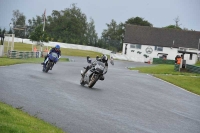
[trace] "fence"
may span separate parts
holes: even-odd
[[[15,58],[19,59],[26,58],[37,58],[41,57],[42,53],[41,55],[41,52],[33,52],[19,51],[8,51],[8,54],[7,54],[9,58]]]
[[[170,60],[158,58],[153,58],[153,64],[174,64],[175,62],[175,60]]]
[[[198,66],[197,66],[186,64],[186,67],[187,71],[195,73],[199,73],[200,75],[200,67]]]
[[[200,67],[198,66],[197,66],[186,64],[186,68],[185,68],[187,72],[197,73],[200,74]],[[175,71],[179,71],[179,65],[175,64],[174,69]]]

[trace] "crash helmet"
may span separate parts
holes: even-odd
[[[60,50],[60,46],[58,45],[56,45],[55,48],[56,50]]]
[[[102,55],[101,59],[103,63],[107,62],[108,60],[107,56],[106,55]]]
[[[91,56],[87,55],[87,59],[91,58],[89,57]]]
[[[100,59],[99,58],[98,54],[96,57],[96,60]]]

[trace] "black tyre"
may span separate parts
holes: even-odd
[[[51,66],[51,63],[49,61],[46,66],[45,70],[46,74],[49,70]]]
[[[91,80],[88,85],[89,88],[92,88],[94,86],[98,79],[98,76],[97,76],[92,79]]]

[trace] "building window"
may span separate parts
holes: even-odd
[[[163,47],[155,46],[155,51],[163,51]]]
[[[139,44],[130,44],[130,48],[139,49],[141,49],[141,45]]]

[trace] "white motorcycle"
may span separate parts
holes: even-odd
[[[88,87],[91,88],[92,88],[99,79],[101,80],[101,78],[103,75],[103,74],[105,67],[104,63],[100,62],[101,61],[97,61],[92,63],[92,67],[84,74],[84,76],[82,76],[83,74],[83,71],[81,70],[81,78],[80,83],[83,87],[85,84],[88,84]]]

